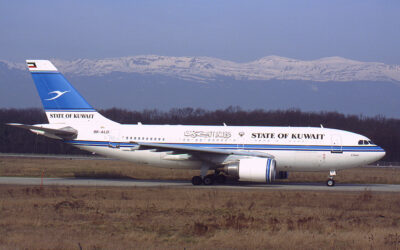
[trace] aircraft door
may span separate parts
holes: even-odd
[[[119,132],[115,130],[110,130],[109,139],[109,147],[112,148],[120,148],[120,141]]]
[[[342,143],[341,138],[339,135],[332,135],[331,138],[331,153],[343,153]]]

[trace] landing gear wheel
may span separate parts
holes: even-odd
[[[212,185],[214,181],[213,175],[208,175],[204,177],[203,180],[204,185]]]
[[[199,176],[194,176],[192,179],[192,184],[195,185],[201,185],[202,183],[202,178]]]
[[[335,185],[335,181],[332,179],[328,179],[326,183],[327,185],[327,186],[331,187]]]
[[[224,184],[226,181],[226,176],[222,174],[220,174],[215,177],[215,181],[219,184]]]

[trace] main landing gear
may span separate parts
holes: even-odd
[[[192,179],[192,184],[195,185],[200,185],[202,184],[207,185],[211,185],[215,183],[220,184],[224,184],[226,181],[226,176],[217,171],[216,170],[214,174],[205,175],[201,176],[194,176]],[[202,171],[202,173],[206,172],[208,171]]]
[[[335,170],[331,170],[329,176],[329,178],[326,183],[327,185],[327,186],[331,187],[335,185],[334,176],[336,175],[336,171]]]
[[[201,177],[202,176],[193,176],[192,180],[192,184],[194,185],[198,185],[202,184],[203,180]]]
[[[192,184],[195,185],[200,185],[202,184],[207,185],[211,185],[215,183],[220,184],[224,184],[226,181],[226,176],[222,174],[209,174],[211,175],[207,175],[202,178],[201,176],[193,176],[192,180]]]

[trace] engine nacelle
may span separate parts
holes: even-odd
[[[270,183],[275,180],[276,172],[276,160],[269,158],[265,158],[254,157],[248,158],[240,159],[237,164],[231,164],[225,167],[223,171],[230,175],[235,176],[239,178],[239,181],[244,181],[259,182]]]

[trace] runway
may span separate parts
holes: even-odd
[[[43,178],[43,185],[48,186],[86,186],[109,187],[164,187],[198,189],[253,189],[276,190],[313,191],[343,191],[347,192],[352,191],[358,192],[368,190],[376,192],[400,192],[400,185],[392,184],[342,184],[338,183],[333,187],[328,187],[323,183],[280,183],[268,184],[240,183],[231,183],[223,185],[216,185],[206,186],[202,185],[198,186],[194,186],[188,181],[184,181],[168,180],[164,181],[158,180],[110,179],[97,179],[75,178]],[[0,185],[41,185],[42,179],[40,178],[26,177],[0,177]]]

